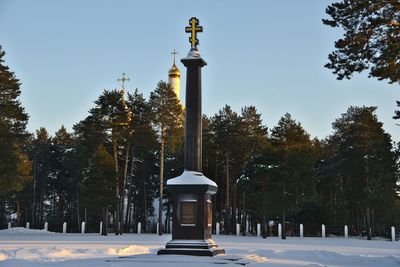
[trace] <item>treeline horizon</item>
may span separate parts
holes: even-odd
[[[3,62],[4,52],[0,50],[0,101],[1,105],[0,124],[0,229],[5,227],[13,214],[15,225],[22,226],[28,221],[33,228],[42,228],[45,221],[49,222],[49,230],[60,231],[63,222],[67,222],[69,231],[78,232],[82,221],[86,221],[88,230],[97,232],[99,222],[103,221],[103,235],[112,230],[117,233],[132,232],[140,221],[144,231],[156,231],[148,218],[158,218],[153,205],[158,199],[167,179],[179,176],[183,172],[184,111],[170,85],[161,80],[146,100],[137,89],[124,98],[119,90],[105,90],[94,102],[88,116],[75,124],[71,133],[62,126],[52,137],[43,127],[30,134],[26,130],[28,116],[18,100],[20,89],[19,81]],[[203,116],[203,173],[218,184],[218,191],[213,200],[213,223],[222,222],[225,233],[234,233],[236,222],[245,227],[246,217],[252,225],[261,223],[265,232],[270,233],[268,221],[286,222],[287,232],[292,234],[300,223],[305,224],[305,234],[316,235],[321,224],[326,224],[328,233],[340,234],[348,224],[353,234],[367,233],[368,237],[387,235],[390,226],[400,224],[399,173],[400,146],[394,143],[375,114],[377,107],[350,107],[332,123],[332,133],[324,139],[313,138],[289,113],[284,114],[275,126],[269,129],[262,122],[261,115],[254,106],[245,106],[238,112],[233,111],[228,104],[212,116]],[[166,215],[163,219],[163,231],[169,231],[170,207],[166,192],[161,203]]]

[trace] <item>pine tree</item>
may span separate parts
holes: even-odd
[[[342,1],[334,3],[327,7],[326,12],[330,17],[330,19],[323,19],[323,23],[332,27],[341,27],[344,31],[344,37],[335,42],[335,46],[336,50],[329,55],[330,62],[324,66],[332,70],[336,74],[338,79],[350,78],[353,73],[369,70],[369,75],[380,80],[389,80],[390,83],[398,83],[400,80],[399,46],[400,32],[400,21],[399,17],[400,7],[400,3],[395,0],[384,0],[364,1],[342,0]]]
[[[32,162],[29,158],[24,149],[22,153],[18,152],[18,158],[19,160],[17,166],[18,176],[14,178],[16,178],[17,182],[17,186],[14,190],[14,194],[10,195],[7,201],[8,203],[8,207],[9,211],[14,210],[17,216],[16,221],[18,226],[22,225],[21,223],[26,214],[29,209],[26,206],[24,202],[28,200],[29,203],[31,203],[31,197],[32,193],[29,191],[32,180]]]
[[[271,176],[275,175],[274,170],[276,166],[276,162],[273,157],[272,147],[268,139],[266,140],[264,145],[257,148],[258,152],[253,154],[248,160],[245,165],[243,174],[239,177],[239,185],[245,193],[246,198],[244,199],[245,205],[243,205],[244,213],[246,215],[246,207],[249,207],[255,214],[258,222],[262,222],[262,228],[263,236],[266,236],[267,224],[267,219],[274,220],[282,212],[275,198],[276,192],[276,187]]]
[[[33,164],[33,195],[32,212],[32,216],[31,220],[33,227],[37,228],[42,226],[45,219],[45,215],[47,207],[45,203],[47,199],[49,187],[49,182],[52,177],[52,164],[54,163],[54,159],[52,157],[52,139],[51,137],[45,128],[42,127],[36,130],[36,134],[31,146],[30,156]]]
[[[345,78],[350,79],[353,73],[358,72],[358,73],[369,70],[369,77],[375,77],[379,80],[387,80],[391,83],[400,83],[400,51],[399,47],[400,33],[400,5],[399,1],[393,0],[356,1],[348,0],[343,0],[340,2],[334,3],[327,7],[326,12],[330,17],[330,19],[323,19],[323,24],[333,27],[341,27],[344,31],[344,36],[335,42],[335,46],[336,50],[329,55],[329,62],[324,66],[332,70],[339,80]],[[393,119],[400,119],[400,111],[396,110]],[[400,101],[396,101],[398,107],[400,107]]]
[[[115,199],[116,203],[115,208],[115,235],[122,234],[123,228],[123,222],[122,218],[123,210],[123,201],[125,194],[125,188],[129,155],[129,141],[132,130],[130,126],[131,114],[125,102],[121,91],[115,90],[110,91],[105,90],[98,98],[95,102],[96,106],[89,111],[90,115],[85,120],[74,126],[77,136],[78,150],[78,154],[81,154],[83,160],[87,161],[95,151],[99,145],[103,144],[107,150],[111,148],[113,152],[115,172],[114,178],[116,184],[114,188],[116,197]],[[83,164],[82,169],[87,168],[88,164]]]
[[[162,217],[163,203],[164,171],[164,164],[165,148],[169,148],[171,151],[175,151],[179,143],[181,143],[183,139],[183,121],[184,117],[182,108],[176,95],[171,86],[167,82],[160,81],[157,85],[156,89],[151,93],[149,103],[152,110],[154,124],[159,132],[160,136],[160,176],[159,174],[160,182],[159,216],[159,234],[162,235],[163,231],[163,222]]]
[[[260,148],[262,144],[266,141],[268,131],[267,127],[262,124],[261,114],[257,112],[257,109],[253,106],[246,106],[241,110],[242,125],[242,129],[244,133],[243,135],[248,139],[247,141],[250,147],[254,149]]]
[[[239,153],[241,156],[240,162],[241,168],[241,174],[238,180],[238,187],[237,200],[241,205],[242,209],[239,209],[241,215],[243,215],[243,220],[241,223],[242,227],[245,227],[247,212],[247,206],[246,204],[248,196],[246,196],[252,192],[249,189],[249,185],[250,179],[246,172],[246,168],[248,168],[253,160],[261,157],[267,147],[268,133],[267,127],[262,124],[261,114],[259,114],[254,106],[245,106],[241,111],[240,130],[241,150]],[[264,229],[266,224],[266,216],[265,211],[262,212]],[[261,203],[265,204],[263,200]]]
[[[395,192],[397,176],[396,163],[396,158],[394,153],[390,136],[382,128],[383,124],[378,121],[375,112],[377,107],[350,107],[342,116],[333,123],[334,132],[329,138],[325,146],[328,151],[323,159],[324,181],[331,180],[338,185],[331,188],[324,188],[323,194],[328,198],[334,194],[338,204],[325,200],[332,205],[339,205],[334,209],[341,209],[348,212],[344,213],[340,212],[342,218],[338,218],[341,222],[354,225],[359,229],[364,228],[369,238],[377,231],[383,231],[394,218],[396,193]]]
[[[108,212],[110,205],[115,202],[115,185],[113,177],[115,176],[114,167],[114,161],[112,156],[107,151],[103,144],[99,145],[94,154],[91,158],[86,177],[83,181],[82,203],[83,207],[87,208],[92,215],[98,214],[102,214],[101,219],[103,222],[103,227],[101,230],[102,235],[107,235],[108,223]]]
[[[74,200],[71,204],[75,212],[72,216],[74,223],[70,224],[73,230],[79,231],[82,219],[81,201],[83,186],[83,181],[87,178],[90,161],[99,146],[103,145],[111,151],[112,147],[107,128],[107,124],[100,116],[95,108],[94,108],[89,111],[90,115],[78,123],[73,126],[76,145],[74,153],[73,165],[75,167],[72,171],[73,174]]]
[[[281,203],[282,212],[282,238],[286,238],[285,226],[286,222],[286,211],[289,210],[295,211],[297,204],[303,202],[307,199],[315,196],[316,175],[315,170],[316,158],[310,136],[303,128],[301,124],[292,119],[290,114],[286,113],[272,130],[270,140],[273,147],[273,156],[275,160],[275,173],[274,177],[275,181],[275,199]]]
[[[0,152],[0,225],[4,225],[5,221],[5,213],[6,196],[11,194],[16,191],[20,191],[30,179],[30,174],[26,172],[26,168],[22,166],[24,163],[27,167],[30,163],[22,151],[22,146],[26,140],[27,136],[26,129],[26,125],[28,121],[28,116],[25,112],[18,98],[20,95],[20,84],[14,73],[10,71],[8,66],[4,65],[4,59],[5,53],[0,45]]]
[[[74,172],[75,164],[74,157],[76,156],[75,141],[71,133],[68,133],[65,127],[61,125],[61,128],[56,132],[54,137],[52,140],[52,147],[51,152],[52,164],[51,168],[53,175],[49,181],[50,200],[52,204],[49,221],[49,228],[54,228],[58,227],[65,221],[72,223],[71,219],[74,211],[68,208],[68,203],[74,203],[75,199],[75,191],[76,187],[74,184]]]
[[[232,225],[235,225],[236,215],[235,217],[236,201],[236,183],[233,182],[231,177],[239,177],[242,171],[241,161],[242,157],[241,150],[242,145],[241,140],[241,125],[240,127],[241,120],[240,116],[230,108],[231,107],[227,105],[211,118],[211,126],[213,134],[213,141],[217,155],[218,166],[224,166],[225,171],[225,179],[218,182],[220,186],[220,190],[218,194],[223,194],[225,199],[224,204],[225,213],[224,218],[224,228],[226,233],[233,231]],[[222,214],[222,201],[220,201],[221,206],[218,213]],[[232,208],[234,212],[230,212]]]
[[[158,150],[157,134],[152,125],[152,115],[150,106],[141,93],[136,89],[132,94],[128,94],[128,99],[127,103],[132,113],[131,127],[132,131],[132,136],[130,140],[132,152],[130,162],[129,173],[127,183],[127,208],[125,212],[125,225],[131,225],[136,226],[138,222],[141,222],[145,232],[147,229],[147,218],[153,214],[153,207],[151,204],[156,197],[157,185],[156,175],[157,171],[156,157],[155,155]]]

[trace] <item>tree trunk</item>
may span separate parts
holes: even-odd
[[[137,211],[138,207],[135,205],[134,204],[131,210],[131,214],[132,228],[134,233],[137,225],[138,219],[137,221],[138,213]]]
[[[0,196],[0,226],[1,228],[7,224],[7,223],[6,219],[4,215],[6,214],[5,201]]]
[[[35,220],[36,212],[35,213],[36,206],[36,181],[35,183],[36,175],[36,161],[34,158],[33,165],[33,194],[32,211],[32,215],[31,222],[33,226],[35,224]]]
[[[107,236],[108,222],[108,211],[106,207],[103,207],[102,210],[102,222],[103,222],[101,231],[101,235],[106,236]]]
[[[35,225],[34,224],[34,228],[39,228],[40,225],[43,225],[44,211],[43,205],[44,203],[44,189],[42,185],[40,192],[39,205],[39,217]]]
[[[237,189],[236,182],[234,182],[233,185],[233,222],[235,226],[239,219],[241,218],[238,218],[237,207]]]
[[[242,218],[241,222],[243,226],[244,230],[243,232],[246,234],[247,234],[246,231],[247,230],[246,227],[247,218],[246,205],[246,194],[244,190],[242,193]]]
[[[218,224],[221,220],[221,212],[222,208],[220,194],[214,194],[213,197],[213,226],[215,229],[215,225],[218,221]],[[218,167],[217,160],[217,156],[216,154],[215,163],[215,173],[214,175],[216,184],[218,181]],[[217,215],[217,209],[219,212],[218,218]],[[219,205],[219,210],[217,206],[217,205],[217,201]]]
[[[120,196],[121,194],[120,206],[121,204],[120,211],[120,219],[119,217],[120,225],[119,234],[122,235],[124,227],[123,220],[124,209],[125,197],[125,191],[127,175],[128,168],[129,154],[130,147],[129,144],[127,144],[126,151],[124,167],[123,180],[123,185]]]
[[[21,216],[20,211],[20,201],[18,200],[16,201],[17,213],[17,225],[20,226],[20,214]],[[3,214],[5,213],[0,213]]]
[[[267,238],[267,234],[268,228],[266,221],[266,214],[265,210],[263,210],[262,221],[262,236],[265,240]]]
[[[81,227],[80,220],[80,211],[79,202],[79,198],[78,189],[77,192],[77,218],[78,232],[82,229],[79,228]]]
[[[127,227],[128,232],[132,232],[132,221],[131,217],[132,213],[132,204],[131,202],[127,208],[127,212],[126,217],[127,215],[127,220],[128,220],[126,224],[127,225],[126,229]]]
[[[58,220],[57,222],[61,224],[62,224],[64,220],[65,208],[65,199],[66,199],[64,195],[61,193],[58,194],[61,196],[63,196],[59,198],[58,205]]]
[[[143,183],[144,191],[144,219],[143,226],[144,232],[146,232],[147,220],[147,195],[146,184],[145,179]]]
[[[229,155],[230,154],[226,153],[226,191],[225,212],[225,219],[224,226],[226,234],[229,234],[230,228],[230,193],[229,195],[230,188],[229,165]]]
[[[163,124],[161,127],[161,139],[160,166],[160,189],[159,208],[159,216],[158,220],[159,224],[159,235],[162,235],[163,233],[163,229],[162,225],[163,221],[162,219],[163,205],[163,190],[164,162],[164,156],[165,130]]]
[[[375,227],[375,209],[373,208],[371,208],[371,222],[372,234],[371,232],[372,237],[375,237],[376,236]]]
[[[285,141],[284,150],[284,160],[285,172],[283,178],[283,193],[282,191],[283,197],[283,203],[282,222],[282,239],[286,239],[286,191],[287,165],[287,144]]]
[[[367,189],[366,192],[366,208],[365,206],[366,212],[366,221],[367,239],[370,240],[371,240],[371,223],[370,204],[370,199],[369,194]],[[368,163],[366,157],[364,157],[365,171],[366,169],[365,178],[365,188],[368,189],[369,181],[369,176],[368,178],[369,172],[369,168]],[[367,154],[366,151],[365,154]]]
[[[130,225],[129,226],[130,229],[131,223],[130,215],[131,211],[132,195],[133,174],[134,166],[134,159],[133,148],[132,151],[132,159],[130,171],[130,181],[128,193],[128,200],[126,212],[125,224],[126,224]],[[128,220],[129,220],[129,224],[128,224]]]
[[[286,239],[286,194],[285,183],[283,186],[283,204],[282,221],[282,239]]]
[[[369,202],[367,199],[366,210],[366,221],[367,239],[370,240],[371,240],[371,222],[370,209]]]
[[[52,223],[57,224],[58,220],[59,217],[57,213],[62,211],[61,210],[60,207],[58,207],[57,197],[56,193],[53,193],[53,216],[52,216],[48,219],[52,220],[53,218],[53,221],[50,221],[50,227]],[[60,200],[62,197],[61,195]]]
[[[114,222],[115,226],[115,235],[119,235],[120,233],[120,201],[119,182],[118,167],[117,148],[117,144],[115,136],[113,136],[113,146],[114,162],[115,166],[116,184],[116,203],[115,218]]]
[[[130,182],[129,188],[127,194],[127,205],[125,211],[125,222],[124,220],[125,227],[128,231],[129,232],[130,227],[131,223],[130,216],[131,203],[132,193],[132,185]]]

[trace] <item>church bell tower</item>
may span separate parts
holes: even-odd
[[[176,53],[175,48],[171,54],[173,55],[173,64],[168,73],[168,82],[172,87],[180,102],[180,71],[177,67],[175,63],[175,55],[178,54]]]

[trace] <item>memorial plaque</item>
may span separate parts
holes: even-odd
[[[181,201],[180,204],[180,224],[183,226],[194,226],[196,225],[197,209],[197,201]]]

